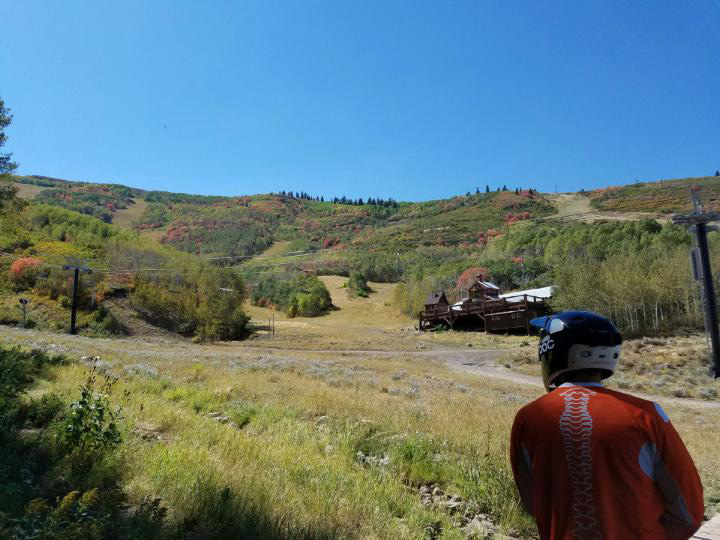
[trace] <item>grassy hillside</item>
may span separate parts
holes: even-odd
[[[63,267],[68,264],[90,268],[92,272],[81,274],[78,289],[79,331],[94,335],[131,333],[132,329],[121,321],[128,313],[115,314],[113,306],[104,300],[127,296],[135,315],[158,326],[200,339],[235,338],[243,337],[247,320],[241,309],[246,289],[239,276],[232,271],[211,266],[194,256],[140,237],[132,231],[120,229],[97,218],[57,206],[14,198],[5,202],[0,210],[0,321],[6,324],[18,324],[52,330],[67,329],[73,287],[71,273]],[[28,318],[24,321],[18,302],[20,298],[29,299]]]
[[[553,207],[541,196],[525,191],[519,194],[509,191],[455,197],[444,200],[386,205],[367,204],[356,205],[314,201],[281,195],[261,195],[230,197],[192,195],[140,190],[112,184],[75,183],[42,177],[14,177],[20,186],[32,186],[34,194],[24,187],[25,193],[37,201],[72,209],[111,222],[124,210],[143,200],[144,209],[130,225],[141,231],[161,231],[161,241],[188,252],[208,254],[239,255],[255,254],[265,249],[275,240],[292,240],[294,248],[314,249],[335,247],[339,250],[350,248],[360,249],[409,250],[421,246],[447,245],[454,246],[484,244],[500,228],[512,222],[531,219],[553,213]]]
[[[657,182],[646,182],[594,191],[589,193],[592,207],[603,211],[626,212],[669,213],[687,211],[691,209],[691,202],[689,190],[690,186],[698,186],[700,190],[700,196],[706,209],[720,210],[720,176],[694,178],[666,180],[661,180]]]
[[[434,289],[446,289],[452,299],[462,294],[456,280],[469,268],[475,268],[506,290],[558,284],[557,308],[589,307],[614,316],[623,328],[634,333],[681,327],[696,328],[700,320],[695,284],[682,261],[690,241],[685,229],[641,218],[689,208],[688,187],[697,184],[707,208],[714,208],[720,199],[720,179],[713,177],[636,184],[567,197],[543,196],[532,191],[480,193],[421,203],[345,204],[277,194],[229,197],[193,195],[141,190],[110,184],[73,183],[44,177],[15,177],[19,185],[43,188],[31,200],[72,209],[132,228],[141,238],[154,239],[166,246],[214,260],[212,265],[231,266],[248,284],[272,291],[278,288],[267,280],[272,274],[281,282],[297,282],[297,274],[346,275],[355,270],[373,282],[404,282],[395,300],[397,307],[415,317],[427,293]],[[616,265],[636,265],[621,281],[614,275]],[[562,205],[583,201],[584,211],[574,213]],[[154,276],[157,294],[171,286]],[[663,288],[657,275],[678,283],[672,288]],[[188,278],[176,275],[176,281],[187,283]],[[268,297],[290,298],[285,292]],[[163,309],[172,309],[169,297]]]

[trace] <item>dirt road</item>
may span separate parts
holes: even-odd
[[[481,349],[437,348],[411,351],[405,350],[382,350],[360,349],[347,350],[327,349],[297,349],[282,347],[267,347],[249,346],[243,342],[234,342],[200,345],[185,341],[154,339],[123,338],[103,339],[19,329],[0,325],[0,342],[43,348],[72,356],[89,355],[112,357],[117,350],[140,361],[152,363],[153,360],[189,357],[199,360],[219,360],[260,353],[279,354],[290,357],[304,358],[310,355],[318,355],[325,361],[339,362],[354,357],[411,357],[445,365],[450,369],[472,375],[500,380],[525,387],[542,389],[541,378],[513,371],[503,366],[498,362],[510,349]],[[639,397],[659,402],[664,405],[683,407],[698,410],[720,409],[720,402],[716,401],[659,396],[635,392],[629,392]]]

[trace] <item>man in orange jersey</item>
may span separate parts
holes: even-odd
[[[673,540],[690,538],[699,527],[703,516],[702,486],[694,464],[678,434],[660,405],[605,388],[600,381],[613,374],[620,356],[622,338],[610,321],[592,312],[572,311],[533,320],[531,324],[540,328],[539,358],[547,394],[522,408],[514,420],[511,439],[511,461],[516,483],[525,507],[535,520],[542,539]]]

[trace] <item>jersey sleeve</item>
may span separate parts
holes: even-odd
[[[663,499],[665,510],[662,520],[665,528],[668,540],[681,539],[685,540],[694,534],[701,524],[704,512],[702,484],[693,461],[678,433],[661,407],[655,403],[656,415],[654,419],[657,441],[657,453],[655,461],[654,474],[655,483]]]
[[[512,426],[510,450],[510,458],[515,482],[520,495],[521,500],[527,512],[532,515],[533,511],[532,465],[529,453],[523,439],[523,409],[516,416]]]

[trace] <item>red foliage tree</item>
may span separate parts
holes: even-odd
[[[459,295],[462,296],[466,295],[469,288],[475,281],[479,275],[482,280],[484,280],[488,272],[486,268],[482,267],[472,267],[465,270],[458,278],[456,284],[456,288]]]
[[[34,286],[37,276],[39,268],[42,263],[40,259],[33,257],[25,257],[14,260],[10,267],[10,277],[16,290],[23,290],[28,289]]]

